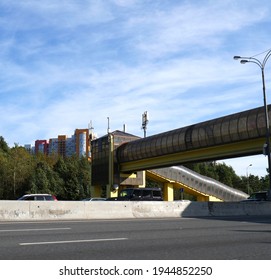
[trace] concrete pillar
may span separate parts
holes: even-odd
[[[174,199],[174,188],[172,183],[164,183],[163,188],[164,200],[167,201],[173,201]]]

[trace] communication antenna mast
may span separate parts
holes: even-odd
[[[146,136],[147,125],[149,121],[148,118],[148,114],[146,110],[142,115],[142,128],[144,131],[144,139]]]
[[[110,119],[111,118],[107,117],[108,123],[107,132],[109,135],[110,131]]]
[[[92,122],[91,119],[88,125],[89,135],[90,140],[91,140],[94,138],[93,135],[94,137],[93,132],[94,129],[92,125]]]

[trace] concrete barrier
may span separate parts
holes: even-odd
[[[151,218],[199,217],[216,216],[271,215],[271,202],[195,202],[185,201],[163,202],[131,202],[109,201],[55,201],[42,202],[36,201],[0,201],[0,221],[32,220],[60,220],[83,219],[114,219]]]
[[[244,216],[242,215],[248,216],[267,215],[271,215],[271,202],[267,201],[261,201],[257,202],[255,201],[253,202],[226,202],[220,203],[208,202],[209,212],[209,216]]]

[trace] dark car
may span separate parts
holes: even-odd
[[[126,188],[121,191],[118,197],[114,198],[110,198],[107,200],[126,201],[163,201],[161,189],[157,188]]]
[[[27,194],[23,196],[18,199],[18,200],[35,201],[57,201],[57,199],[54,195],[48,194]]]
[[[252,193],[247,199],[246,201],[266,201],[267,199],[267,195],[268,195],[267,191],[260,191],[258,192]]]

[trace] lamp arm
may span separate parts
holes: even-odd
[[[257,59],[253,58],[250,58],[246,61],[249,63],[253,63],[257,65],[261,68],[262,71],[264,67],[262,63]]]
[[[264,59],[262,63],[262,64],[264,68],[267,61],[271,55],[271,50],[269,50]]]

